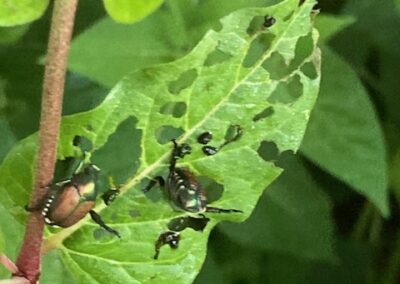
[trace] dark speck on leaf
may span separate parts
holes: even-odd
[[[272,26],[276,23],[276,19],[274,17],[267,15],[264,17],[264,21],[263,26],[267,28],[271,27]]]

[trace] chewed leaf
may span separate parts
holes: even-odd
[[[174,62],[140,70],[125,77],[115,86],[101,105],[91,111],[64,117],[58,153],[60,159],[76,155],[77,149],[72,143],[77,135],[90,140],[94,150],[102,148],[121,123],[132,116],[136,119],[136,127],[141,133],[140,165],[127,179],[122,181],[121,195],[107,208],[99,203],[95,209],[111,227],[119,231],[123,240],[112,238],[87,218],[69,228],[52,232],[45,244],[45,249],[59,249],[63,260],[73,275],[79,275],[78,282],[91,283],[163,283],[167,282],[190,283],[198,273],[206,253],[206,244],[210,230],[221,220],[243,221],[249,216],[262,192],[283,171],[271,161],[266,161],[256,152],[263,140],[274,142],[279,151],[298,150],[310,113],[316,99],[319,83],[319,52],[316,47],[317,33],[312,27],[312,8],[316,1],[307,1],[299,6],[298,0],[287,0],[278,5],[266,8],[250,8],[237,11],[221,20],[222,28],[218,31],[211,30],[188,55]],[[193,152],[180,161],[197,176],[205,177],[224,187],[222,197],[211,203],[214,207],[242,209],[243,214],[206,214],[210,221],[203,232],[189,229],[182,231],[179,247],[175,251],[163,246],[159,260],[153,260],[154,244],[160,233],[166,230],[171,220],[186,215],[181,212],[175,212],[167,201],[157,197],[151,198],[142,193],[142,180],[166,172],[168,161],[172,146],[165,137],[173,133],[179,142],[186,142],[192,145]],[[30,137],[16,146],[6,159],[0,170],[0,187],[5,188],[8,176],[21,182],[8,188],[9,194],[4,202],[10,207],[23,205],[26,201],[31,182],[31,165],[36,137]],[[224,141],[227,130],[231,124],[240,125],[243,130],[242,136],[213,156],[205,156],[195,139],[206,130],[213,133],[212,145],[219,145]],[[266,15],[273,16],[276,21],[273,25],[265,27],[262,22]],[[27,165],[23,171],[13,171],[20,163]],[[310,68],[315,72],[305,72],[304,66]],[[115,148],[115,152],[124,152],[123,148]]]

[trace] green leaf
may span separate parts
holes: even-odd
[[[0,26],[12,26],[25,24],[33,21],[41,17],[48,5],[49,0],[10,0],[4,1],[0,1]]]
[[[117,83],[121,77],[134,70],[150,66],[154,64],[172,61],[179,58],[188,53],[210,28],[218,27],[220,18],[237,9],[250,6],[265,6],[266,2],[271,3],[277,1],[253,0],[228,0],[208,1],[166,0],[162,9],[157,10],[153,15],[133,25],[119,25],[107,17],[91,27],[73,40],[69,56],[69,69],[107,86],[111,87]]]
[[[8,121],[5,119],[5,115],[4,114],[8,104],[5,94],[4,89],[5,85],[5,81],[0,77],[0,131],[1,135],[0,154],[0,162],[2,161],[7,153],[11,148],[16,141],[16,138],[13,132],[10,128]]]
[[[145,1],[137,0],[103,0],[107,12],[116,22],[131,24],[141,20],[149,15],[157,9],[163,2],[163,0],[149,0]]]
[[[10,129],[8,122],[3,119],[0,118],[0,130],[1,136],[0,155],[0,162],[3,160],[7,153],[9,151],[16,141],[15,135],[14,134]]]
[[[190,283],[198,272],[205,257],[207,240],[210,230],[221,220],[243,221],[249,216],[262,192],[283,171],[272,162],[264,161],[257,151],[262,140],[274,141],[280,151],[297,150],[302,139],[311,109],[316,99],[319,83],[319,50],[315,47],[317,32],[312,29],[311,12],[315,2],[308,1],[299,7],[297,0],[287,0],[278,5],[266,8],[248,8],[233,13],[221,20],[222,27],[218,32],[211,30],[188,55],[177,61],[144,69],[130,74],[119,82],[101,104],[91,111],[64,117],[62,122],[58,158],[62,159],[76,155],[77,150],[72,143],[75,136],[82,136],[92,141],[94,151],[93,158],[106,147],[119,126],[133,116],[136,123],[135,127],[140,133],[140,159],[137,167],[132,167],[126,179],[116,181],[123,184],[120,198],[107,208],[99,201],[95,209],[110,226],[118,230],[122,236],[122,240],[112,237],[86,218],[73,226],[62,230],[52,229],[44,247],[55,246],[59,250],[64,264],[77,279],[77,283],[126,283],[159,282]],[[186,141],[193,145],[193,153],[185,158],[180,164],[190,168],[196,176],[205,176],[224,186],[222,198],[210,204],[217,207],[242,209],[244,214],[226,214],[208,215],[212,219],[204,232],[186,230],[182,232],[182,240],[178,251],[163,247],[159,261],[153,260],[154,242],[172,218],[186,214],[181,212],[175,212],[165,200],[154,200],[142,194],[140,181],[166,171],[171,150],[170,143],[161,144],[158,140],[165,127],[172,127],[184,131],[178,141]],[[22,141],[11,151],[0,168],[0,192],[4,193],[0,204],[11,209],[15,217],[21,219],[24,213],[22,207],[27,201],[32,181],[33,160],[37,143],[37,134]],[[244,130],[243,137],[214,156],[203,156],[199,145],[193,143],[198,135],[205,130],[213,131],[215,144],[221,143],[230,124],[240,124]],[[180,115],[163,111],[170,103],[183,103],[187,110]],[[266,14],[273,15],[277,21],[273,27],[266,29],[262,28],[262,19]],[[132,164],[137,163],[130,154],[131,149],[110,147],[115,154],[132,158]],[[256,58],[247,59],[250,50],[255,45],[264,47]],[[110,170],[113,166],[105,164],[104,171],[114,176],[120,174]],[[255,21],[259,23],[256,29],[248,33],[249,24]],[[265,109],[274,110],[268,116],[260,115]],[[285,68],[277,70],[283,64]]]
[[[318,262],[300,258],[293,257],[286,255],[273,254],[268,256],[263,264],[262,279],[269,279],[268,283],[275,284],[294,284],[298,283],[317,284],[323,283],[328,284],[346,283],[357,284],[362,284],[366,283],[367,276],[370,269],[372,257],[371,248],[365,244],[356,243],[349,240],[344,240],[338,239],[336,243],[339,259],[336,263]]]
[[[5,245],[2,251],[8,257],[13,260],[15,259],[17,254],[20,247],[20,244],[23,238],[24,226],[17,221],[12,215],[14,212],[12,208],[4,208],[3,204],[0,204],[0,232],[5,241]],[[0,265],[0,279],[9,278],[10,272]],[[2,197],[7,193],[2,189],[0,187],[0,190]]]
[[[355,22],[355,18],[351,16],[343,16],[337,17],[329,16],[322,14],[316,18],[316,27],[318,28],[320,35],[320,40],[325,44],[337,33],[351,24]]]
[[[73,276],[70,272],[64,265],[61,258],[59,251],[52,251],[45,255],[42,260],[42,269],[41,273],[40,282],[45,284],[58,283],[62,284],[63,283],[67,284],[70,283],[77,283]]]
[[[285,171],[270,187],[260,200],[251,218],[242,224],[222,223],[220,228],[235,241],[252,248],[285,253],[310,259],[329,260],[334,260],[333,245],[333,225],[330,214],[331,206],[328,196],[313,181],[311,177],[300,161],[294,158],[287,158],[284,165]]]
[[[381,127],[372,104],[365,90],[353,70],[338,56],[333,53],[329,47],[322,45],[323,52],[322,59],[324,63],[322,71],[321,91],[304,138],[301,150],[307,157],[367,197],[381,212],[385,216],[389,215],[388,202],[388,172],[386,162],[386,151]]]

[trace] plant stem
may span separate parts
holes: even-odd
[[[77,4],[77,0],[55,0],[53,10],[47,54],[47,60],[44,79],[42,97],[41,116],[39,134],[39,146],[36,164],[35,181],[30,204],[31,208],[37,208],[46,197],[48,190],[47,186],[52,183],[56,158],[57,147],[61,117],[67,57],[73,26],[76,8]],[[17,265],[19,272],[14,275],[25,277],[32,283],[37,283],[40,273],[41,251],[43,237],[44,221],[40,212],[32,212],[28,217],[24,239],[17,261]]]

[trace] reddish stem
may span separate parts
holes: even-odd
[[[48,192],[46,186],[50,184],[53,178],[59,132],[62,110],[62,105],[68,50],[72,33],[75,14],[77,4],[77,0],[55,0],[54,5],[48,47],[43,88],[40,126],[39,133],[39,146],[36,164],[35,181],[30,204],[31,208],[37,207],[46,196]],[[40,275],[41,249],[43,236],[44,222],[40,212],[33,212],[28,217],[24,239],[16,264],[19,271],[13,275],[24,277],[32,283],[36,283]]]

